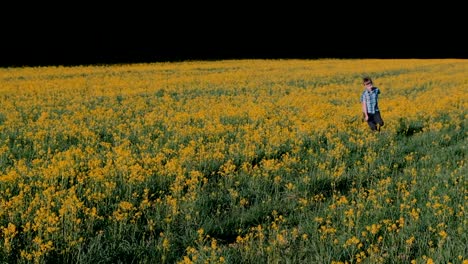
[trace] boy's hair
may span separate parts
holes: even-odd
[[[372,79],[369,77],[364,77],[363,79],[363,83],[367,83],[368,82],[372,83]]]

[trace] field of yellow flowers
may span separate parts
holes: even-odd
[[[468,90],[468,61],[460,59],[408,59],[380,60],[323,59],[319,60],[232,60],[65,67],[0,68],[0,263],[463,263],[468,264],[466,204],[467,200],[466,125]],[[372,133],[362,118],[359,97],[363,90],[362,77],[369,75],[382,92],[379,102],[385,124],[380,133]]]

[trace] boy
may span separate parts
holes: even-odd
[[[378,95],[380,94],[380,90],[374,86],[372,80],[368,77],[363,78],[363,83],[366,89],[361,93],[360,101],[362,105],[362,109],[364,117],[372,131],[380,131],[380,127],[384,125],[384,123],[381,117],[378,105]]]

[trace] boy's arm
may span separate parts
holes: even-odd
[[[362,110],[366,121],[368,120],[368,116],[367,111],[366,102],[364,101],[362,101]]]

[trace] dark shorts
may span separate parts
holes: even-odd
[[[376,131],[380,131],[380,127],[384,125],[384,122],[381,116],[379,111],[378,111],[373,114],[368,113],[368,118],[367,122],[371,130]]]

